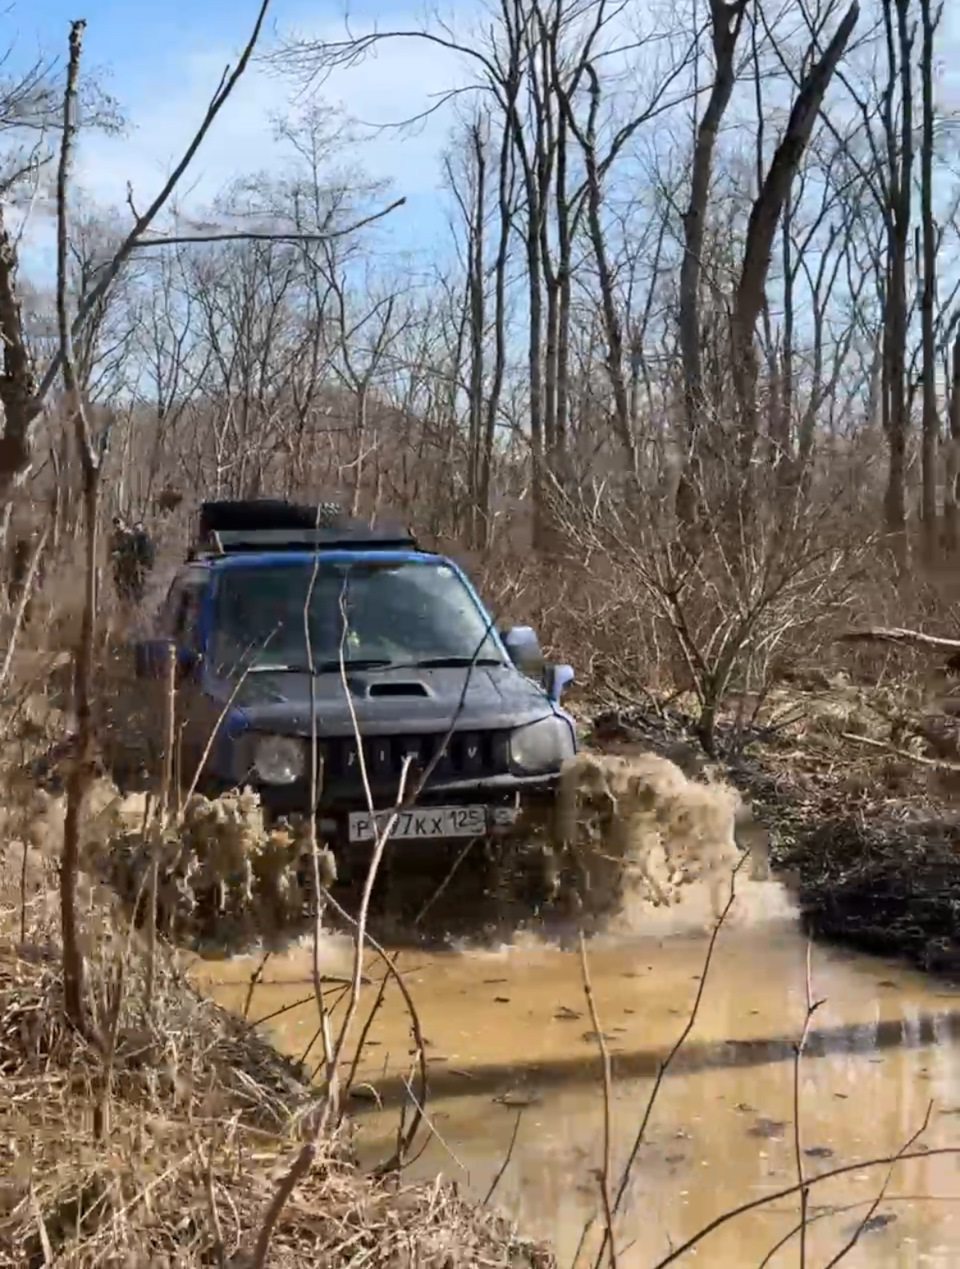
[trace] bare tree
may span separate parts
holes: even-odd
[[[954,339],[950,369],[948,402],[949,416],[949,436],[944,486],[944,545],[949,556],[954,556],[960,546],[960,525],[958,521],[958,483],[960,479],[960,333]]]
[[[192,144],[161,193],[109,261],[72,322],[68,310],[69,176],[75,132],[83,21],[71,23],[68,63],[63,95],[60,154],[57,179],[57,308],[59,348],[38,385],[34,379],[30,354],[25,342],[21,308],[15,287],[16,257],[13,241],[4,223],[0,221],[0,332],[4,341],[4,372],[0,380],[0,400],[4,408],[4,435],[0,444],[0,475],[6,495],[12,482],[23,475],[30,462],[32,445],[48,391],[62,372],[67,409],[82,463],[85,507],[86,591],[80,638],[76,651],[75,679],[77,743],[68,781],[60,886],[64,969],[64,1001],[68,1018],[80,1030],[87,1033],[83,993],[83,959],[79,941],[75,906],[81,823],[86,793],[92,773],[93,747],[92,690],[97,574],[97,525],[100,484],[100,461],[94,447],[74,361],[74,340],[102,296],[106,294],[137,239],[163,205],[248,62],[265,16],[265,0],[250,39],[234,73],[223,81]]]
[[[933,563],[937,548],[938,511],[937,496],[940,422],[936,383],[938,360],[935,336],[938,237],[933,204],[934,127],[935,119],[933,88],[935,37],[943,11],[941,3],[934,12],[930,0],[920,0],[922,43],[920,68],[922,88],[922,131],[920,160],[921,174],[922,292],[920,305],[922,340],[922,478],[921,513],[924,553],[927,563]]]
[[[333,372],[350,395],[352,402],[350,430],[352,434],[351,454],[346,466],[351,474],[350,514],[359,515],[367,459],[379,446],[379,438],[370,425],[371,396],[396,331],[394,316],[399,306],[397,294],[391,290],[379,295],[370,295],[369,299],[354,308],[348,298],[344,263],[332,246],[327,246],[322,269],[333,295],[333,306],[336,335],[336,355],[332,363]]]
[[[753,467],[760,430],[757,396],[756,326],[764,304],[764,293],[775,235],[793,182],[829,84],[859,18],[859,5],[853,1],[818,60],[811,61],[794,100],[783,137],[779,141],[750,214],[742,267],[733,300],[731,320],[731,342],[733,377],[739,414],[739,457],[745,498],[740,500],[741,516],[748,524],[753,514],[755,480]]]
[[[697,514],[694,498],[694,487],[700,482],[698,448],[706,420],[701,345],[700,286],[709,194],[718,133],[735,85],[735,54],[747,6],[747,0],[710,0],[710,20],[715,66],[712,85],[704,112],[696,129],[689,198],[684,215],[684,252],[680,275],[679,332],[682,361],[685,434],[685,458],[677,488],[677,516],[682,525],[692,525]]]

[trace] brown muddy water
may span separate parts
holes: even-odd
[[[568,1267],[600,1202],[596,1171],[603,1158],[603,1101],[595,1036],[584,994],[579,951],[520,937],[494,950],[461,944],[441,952],[401,949],[398,965],[418,1007],[430,1061],[429,1140],[408,1177],[446,1176],[482,1199],[516,1140],[495,1199],[529,1235],[548,1238]],[[778,884],[742,886],[728,924],[720,932],[694,1031],[661,1087],[618,1222],[618,1269],[651,1269],[727,1210],[791,1186],[797,1178],[793,1051],[806,1015],[808,947]],[[886,962],[817,945],[810,954],[810,986],[822,1003],[813,1017],[799,1077],[799,1141],[807,1177],[855,1164],[843,1177],[812,1185],[804,1260],[797,1236],[776,1249],[798,1224],[799,1202],[795,1194],[722,1225],[671,1263],[727,1268],[832,1265],[881,1192],[888,1170],[866,1162],[901,1150],[935,1104],[920,1150],[960,1146],[960,991]],[[611,1113],[613,1171],[618,1177],[636,1135],[659,1062],[683,1029],[700,982],[707,945],[702,912],[635,915],[588,945],[590,976],[614,1071]],[[960,1265],[960,1155],[933,1155],[897,1165],[863,1235],[841,1263],[883,1269]],[[355,1103],[359,1156],[372,1163],[390,1151],[413,1057],[409,1025],[394,985],[371,1028],[359,1075],[382,1099]],[[249,1010],[284,1051],[319,1062],[309,946],[269,958]],[[194,978],[223,1004],[242,1012],[260,956],[196,964]],[[347,971],[350,944],[331,936],[321,948],[326,973]],[[355,1038],[376,994],[376,981],[364,988]],[[592,1265],[598,1240],[589,1233],[579,1263]]]

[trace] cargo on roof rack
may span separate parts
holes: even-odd
[[[298,504],[281,499],[264,498],[239,500],[207,500],[200,505],[198,539],[205,540],[214,533],[276,529],[310,529],[343,523],[346,519],[343,510],[338,504],[327,501],[312,505]]]
[[[272,550],[401,548],[417,550],[417,542],[411,531],[396,525],[371,526],[365,522],[346,516],[338,505],[327,502],[316,505],[299,505],[276,499],[204,502],[200,509],[198,543],[189,553],[191,559],[201,555],[218,555]]]

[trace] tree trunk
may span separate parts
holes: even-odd
[[[476,184],[472,224],[468,225],[468,276],[470,351],[468,417],[468,439],[469,457],[468,486],[470,497],[469,539],[472,548],[479,549],[486,532],[484,512],[481,503],[481,458],[483,410],[484,364],[484,340],[486,316],[484,231],[486,195],[486,157],[479,120],[470,127]]]
[[[937,550],[937,489],[939,433],[940,429],[936,391],[937,358],[934,327],[936,288],[937,231],[933,211],[933,165],[934,143],[933,63],[935,34],[941,11],[932,14],[930,0],[920,0],[922,32],[921,76],[922,80],[921,203],[923,278],[921,302],[922,371],[922,480],[921,513],[924,558],[928,564],[933,563]]]
[[[695,136],[690,195],[683,217],[684,249],[679,278],[679,336],[683,378],[684,455],[676,496],[676,514],[682,524],[691,528],[697,517],[699,499],[698,452],[701,429],[706,425],[701,343],[700,286],[710,184],[712,178],[714,153],[721,123],[731,98],[735,82],[734,56],[748,0],[736,0],[729,4],[722,0],[710,0],[711,32],[716,66],[713,85]]]
[[[949,402],[950,439],[948,445],[944,495],[944,542],[946,550],[951,556],[955,556],[960,545],[960,527],[958,523],[958,483],[960,479],[960,333],[955,338],[952,351],[952,369]]]
[[[484,521],[484,546],[488,546],[491,538],[492,518],[491,499],[494,443],[507,360],[507,341],[506,288],[512,217],[512,174],[509,140],[509,123],[503,129],[498,175],[499,238],[494,271],[494,358],[487,400],[480,475],[479,501]]]
[[[890,206],[886,209],[888,262],[883,343],[883,414],[889,449],[888,479],[884,499],[884,518],[894,555],[901,570],[907,562],[905,473],[910,417],[906,377],[906,346],[908,331],[907,265],[912,203],[913,138],[912,35],[908,26],[909,0],[882,0],[889,73],[883,101],[884,124],[887,144],[889,197]],[[900,88],[900,125],[897,129],[895,103],[898,80]],[[891,8],[896,7],[896,24]]]
[[[362,493],[362,485],[365,467],[365,453],[367,430],[368,390],[366,384],[361,384],[356,392],[355,405],[354,434],[355,441],[354,476],[350,508],[350,516],[355,517],[359,516]]]
[[[755,326],[763,306],[774,239],[793,180],[800,165],[824,97],[858,19],[860,6],[853,0],[820,59],[812,64],[802,81],[788,119],[786,130],[776,149],[761,188],[750,212],[743,263],[732,312],[732,369],[738,409],[740,500],[740,524],[752,523],[756,478],[752,467],[759,435],[759,418],[756,393],[758,368],[755,341]]]

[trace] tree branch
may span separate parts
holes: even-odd
[[[324,233],[249,231],[231,231],[197,235],[154,238],[135,242],[132,249],[139,250],[159,246],[205,244],[234,241],[310,243],[321,243],[347,236],[381,219],[407,203],[404,195],[381,209],[349,225]]]
[[[105,295],[144,233],[167,202],[248,65],[259,37],[270,0],[262,0],[254,28],[234,70],[226,69],[199,128],[165,185],[142,216],[138,217],[132,229],[109,262],[96,285],[82,301],[70,329],[71,336],[75,338]],[[32,435],[42,411],[45,399],[64,367],[64,349],[62,344],[51,360],[28,404],[6,417],[3,446],[0,450],[0,495],[4,494],[12,481],[28,465]],[[15,266],[8,260],[9,242],[0,222],[0,315],[7,304],[3,293],[12,289],[11,273]],[[20,327],[18,322],[14,327],[2,326],[7,339],[15,339]]]

